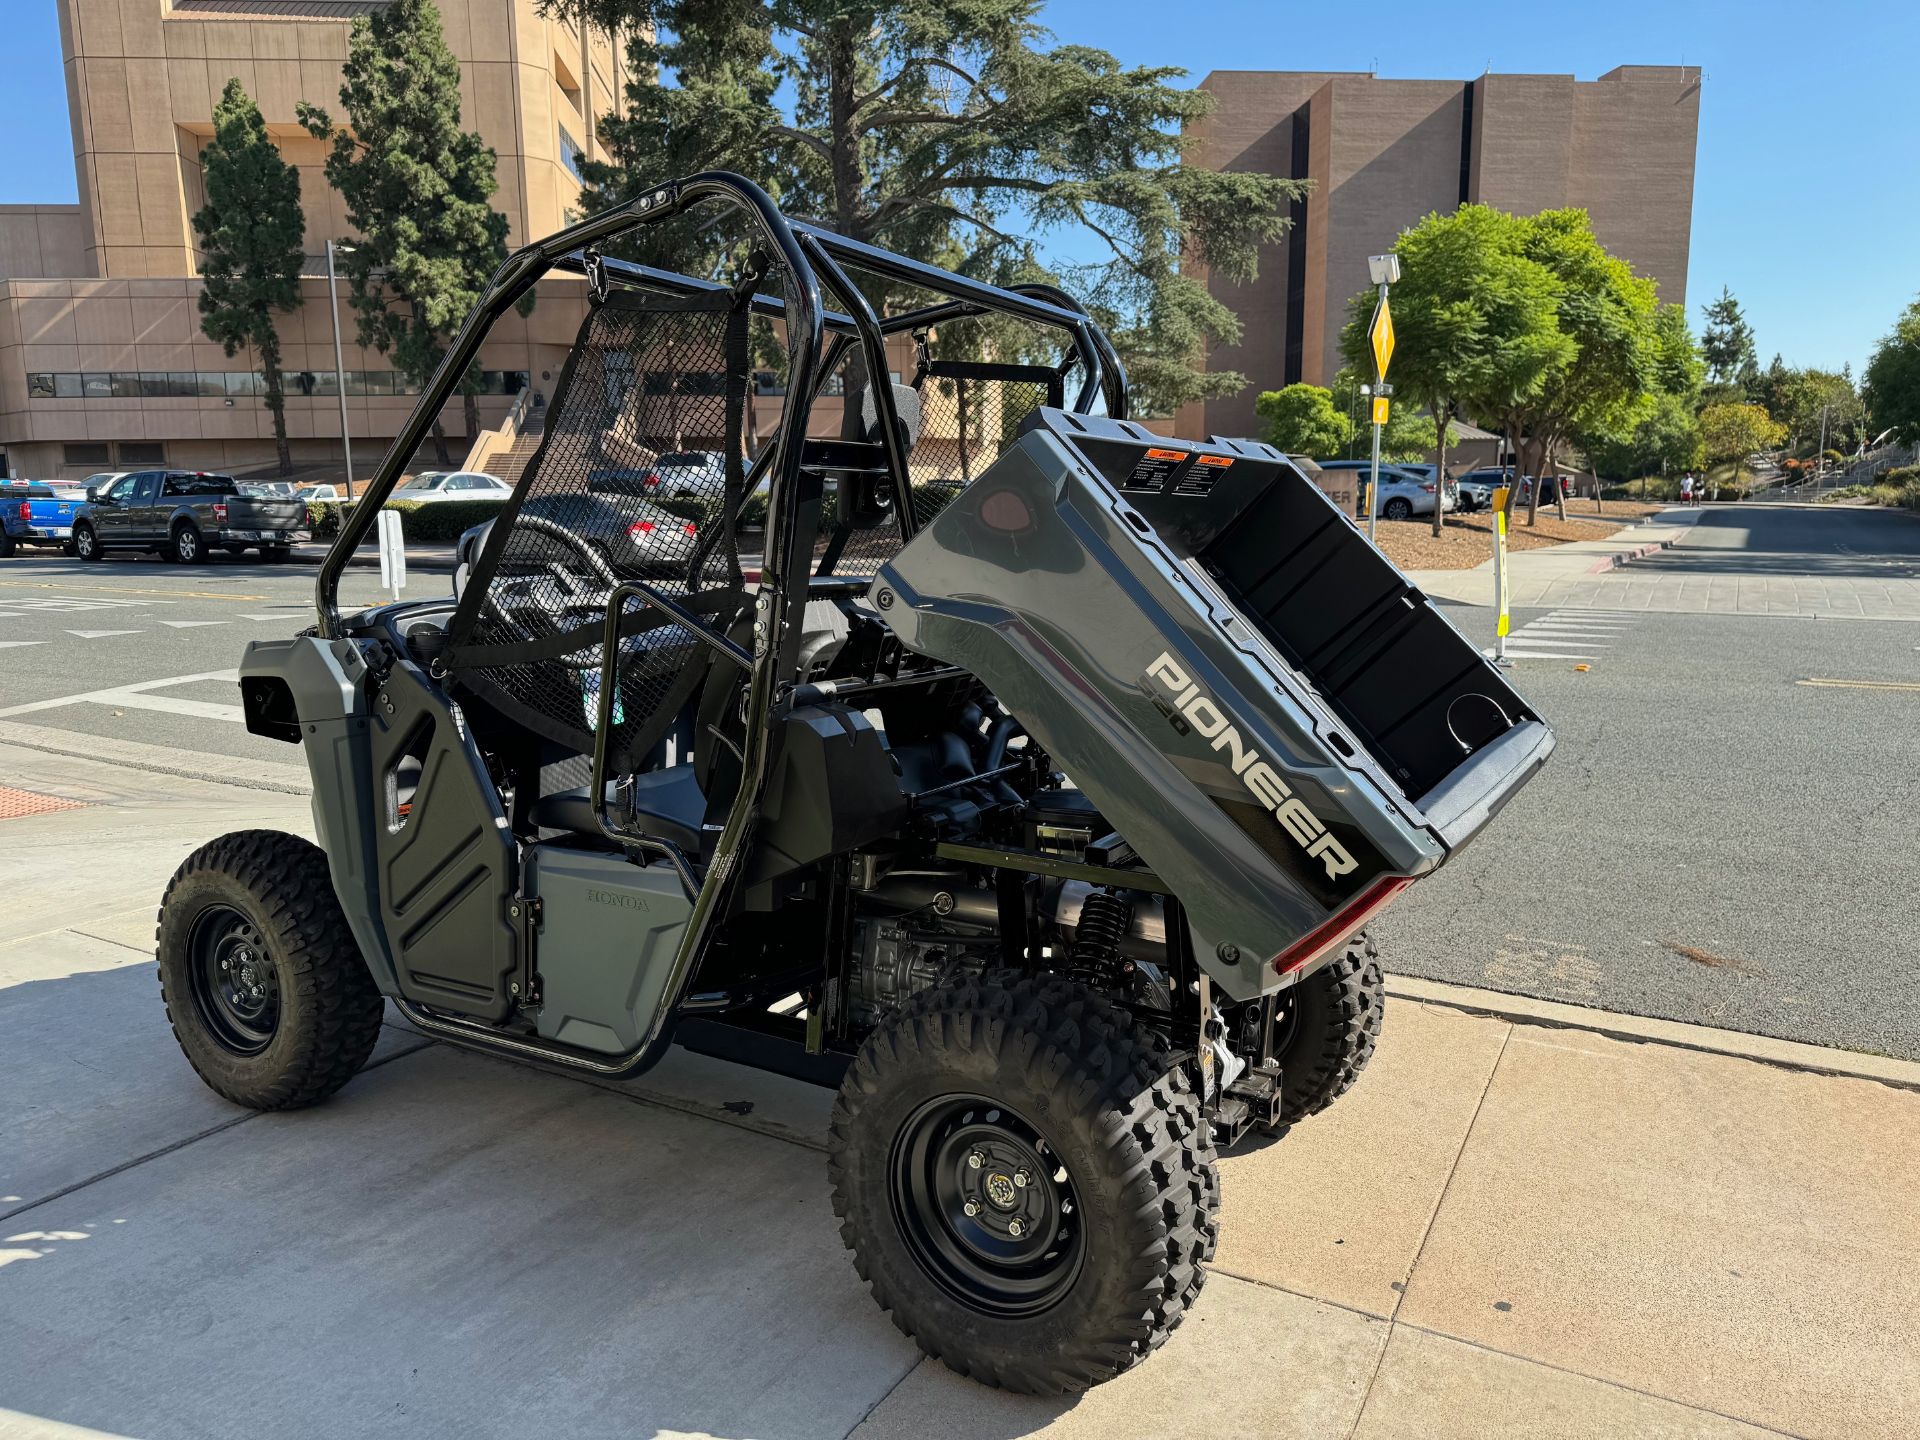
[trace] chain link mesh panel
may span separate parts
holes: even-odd
[[[684,299],[616,292],[594,308],[578,336],[549,408],[546,434],[481,552],[456,615],[447,663],[465,685],[536,733],[588,754],[597,717],[605,610],[614,583],[642,580],[723,631],[740,601],[739,556],[724,511],[727,453],[737,445],[747,376],[746,323],[726,293]],[[685,702],[703,672],[708,650],[694,631],[635,600],[624,608],[619,694],[613,702],[609,752],[624,769],[637,762],[636,742]]]

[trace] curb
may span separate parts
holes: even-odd
[[[1617,568],[1621,568],[1632,561],[1671,547],[1675,542],[1671,538],[1659,542],[1636,547],[1630,550],[1617,552],[1603,557],[1590,567],[1588,573],[1599,574]]]
[[[1391,974],[1385,985],[1389,996],[1411,1002],[1441,1006],[1465,1013],[1547,1028],[1579,1030],[1629,1042],[1654,1044],[1741,1059],[1804,1073],[1871,1081],[1920,1094],[1920,1063],[1656,1018],[1626,1015],[1582,1006]]]

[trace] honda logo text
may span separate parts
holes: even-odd
[[[1324,866],[1329,879],[1336,879],[1355,870],[1357,862],[1314,814],[1300,801],[1261,755],[1249,745],[1219,706],[1203,693],[1171,655],[1163,652],[1148,668],[1144,677],[1152,682],[1149,692],[1155,703],[1181,733],[1195,733],[1210,743],[1263,808],[1272,813],[1289,835]]]

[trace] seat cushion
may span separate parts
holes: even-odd
[[[669,841],[690,852],[698,853],[707,804],[690,763],[636,774],[631,790],[632,822],[643,833]],[[587,787],[542,796],[535,803],[531,812],[534,823],[544,829],[566,831],[595,838],[602,836],[594,817]],[[615,790],[608,786],[609,804],[614,804]],[[615,808],[615,819],[621,818],[621,811]]]

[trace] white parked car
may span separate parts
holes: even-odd
[[[512,487],[496,477],[480,472],[451,472],[427,471],[418,474],[395,489],[389,497],[393,500],[427,502],[450,501],[489,501],[504,503],[512,493]]]
[[[317,483],[299,487],[294,493],[293,498],[307,503],[322,502],[338,502],[341,498],[339,487],[329,483]]]

